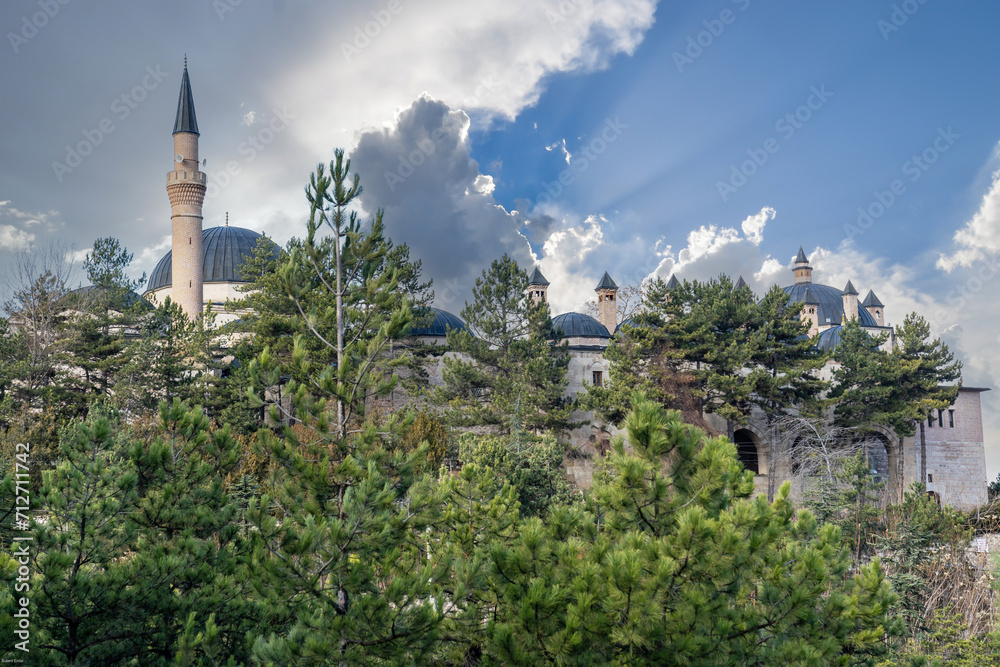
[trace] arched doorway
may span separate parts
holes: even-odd
[[[898,448],[891,443],[895,442],[887,434],[880,431],[869,431],[858,439],[871,470],[871,474],[875,481],[883,485],[884,492],[889,499],[897,500],[901,495],[898,454]]]
[[[756,435],[748,429],[737,429],[734,433],[734,444],[736,445],[738,456],[741,462],[747,470],[751,471],[756,475],[761,474],[761,459],[759,447],[760,443]]]

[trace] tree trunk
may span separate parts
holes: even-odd
[[[770,429],[770,437],[768,461],[768,502],[773,502],[776,483],[777,436],[777,427],[772,425]]]
[[[343,388],[340,379],[343,371],[344,337],[343,301],[341,237],[341,213],[338,209],[336,216],[337,223],[336,228],[335,249],[336,267],[336,310],[337,344],[336,354],[337,360],[337,384],[338,394],[342,394]],[[346,437],[345,408],[342,400],[338,395],[337,404],[337,425],[338,439],[342,440]]]

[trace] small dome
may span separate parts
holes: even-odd
[[[632,327],[635,326],[632,318],[627,318],[627,319],[618,324],[614,330],[613,335],[617,335],[621,330],[624,326],[628,326]]]
[[[818,346],[820,350],[827,351],[833,351],[839,344],[841,340],[841,333],[842,327],[838,325],[819,333]]]
[[[468,329],[466,325],[460,318],[449,312],[441,309],[431,307],[429,310],[433,313],[433,319],[425,318],[418,314],[415,321],[423,323],[430,319],[430,323],[419,327],[415,326],[410,329],[410,335],[415,336],[435,336],[442,337],[447,336],[447,329],[464,330]]]
[[[204,283],[221,282],[248,282],[240,272],[244,263],[251,258],[261,234],[245,228],[226,226],[222,226],[203,230],[203,252],[204,256],[203,271],[203,279]],[[171,286],[172,282],[172,251],[168,251],[158,263],[152,273],[147,284],[147,292]],[[274,259],[279,257],[280,247],[272,241],[271,245]]]
[[[593,317],[579,313],[571,312],[556,316],[552,321],[554,329],[561,332],[562,337],[577,337],[610,338],[611,336],[606,327]]]
[[[843,292],[835,287],[814,283],[799,283],[782,289],[790,296],[790,302],[806,302],[808,292],[810,296],[809,301],[818,304],[818,323],[820,327],[827,325],[840,325],[844,320],[843,299]],[[865,308],[858,308],[858,315],[859,323],[864,327],[878,327],[877,323]]]

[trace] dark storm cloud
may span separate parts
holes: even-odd
[[[531,266],[532,260],[527,242],[519,232],[521,216],[505,211],[492,197],[492,178],[481,174],[477,163],[469,157],[467,135],[469,120],[467,115],[425,95],[399,114],[393,128],[363,133],[352,156],[352,165],[362,176],[365,206],[369,210],[384,208],[387,230],[394,241],[407,243],[411,249],[411,257],[423,260],[425,275],[433,278],[438,306],[457,311],[470,297],[475,278],[495,259],[508,252],[523,268]]]

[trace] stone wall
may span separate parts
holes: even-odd
[[[953,407],[949,409],[933,412],[932,426],[924,422],[927,457],[927,490],[938,494],[942,501],[959,508],[969,508],[984,504],[987,500],[983,427],[979,389],[961,389]],[[918,449],[915,458],[919,457],[919,443],[915,443]]]

